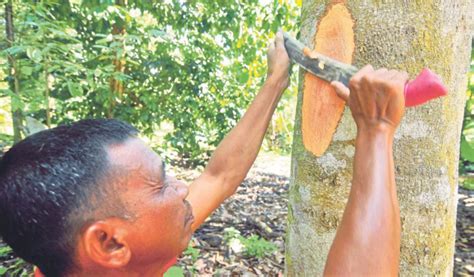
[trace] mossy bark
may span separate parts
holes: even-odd
[[[400,276],[435,275],[439,276],[452,275],[455,229],[458,172],[459,142],[465,100],[466,80],[471,46],[472,20],[472,4],[470,0],[404,1],[353,0],[346,4],[355,22],[355,64],[360,67],[369,63],[376,67],[384,67],[405,70],[414,78],[424,67],[428,67],[441,76],[449,91],[449,96],[426,103],[422,106],[408,109],[396,135],[394,147],[396,178],[402,221],[402,235]],[[343,212],[349,193],[352,171],[352,162],[354,151],[355,125],[347,108],[334,136],[331,146],[322,157],[317,158],[304,148],[301,135],[302,82],[300,82],[293,148],[286,252],[286,271],[288,276],[322,276],[327,254]],[[302,11],[301,41],[311,47],[318,22],[332,4],[339,1],[305,0],[303,4]]]

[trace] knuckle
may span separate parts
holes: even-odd
[[[403,83],[398,81],[391,81],[386,84],[386,88],[389,95],[395,95],[401,93],[403,90]]]
[[[400,71],[401,78],[406,80],[407,79],[409,78],[409,74],[407,72],[403,71],[401,73]]]
[[[354,77],[350,79],[349,83],[349,87],[352,88],[357,88],[359,86],[360,80],[361,79],[357,78]]]
[[[361,77],[361,82],[366,83],[373,83],[375,80],[373,75],[367,74]]]

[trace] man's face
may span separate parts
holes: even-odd
[[[189,204],[185,199],[188,193],[188,186],[172,177],[166,175],[164,165],[160,157],[141,140],[133,138],[122,144],[109,147],[108,152],[111,165],[123,171],[125,177],[117,187],[123,187],[121,198],[126,208],[133,218],[127,226],[127,235],[126,240],[132,252],[132,258],[131,263],[135,265],[143,265],[160,262],[165,262],[179,255],[187,246],[192,234],[191,226],[193,222],[192,210]]]

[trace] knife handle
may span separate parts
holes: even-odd
[[[410,107],[420,105],[432,99],[443,96],[447,95],[447,89],[443,84],[439,76],[438,76],[427,68],[424,68],[421,72],[415,79],[408,82],[405,86],[404,95],[405,93],[405,106]]]

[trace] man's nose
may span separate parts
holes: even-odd
[[[175,179],[174,178],[173,182],[176,190],[180,196],[184,199],[188,196],[189,192],[188,186],[183,182],[179,180]]]

